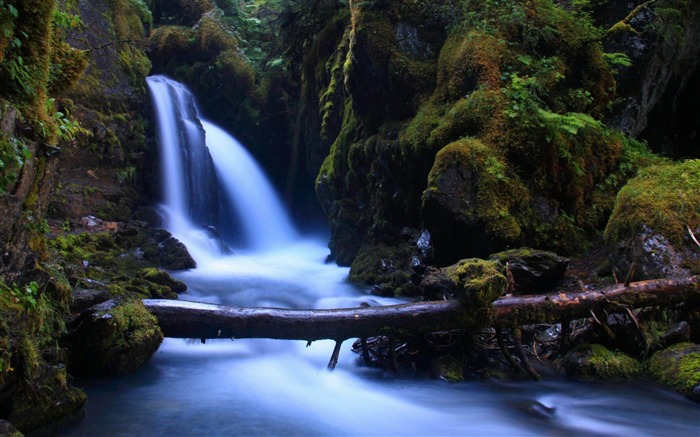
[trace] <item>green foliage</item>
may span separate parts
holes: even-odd
[[[3,307],[10,306],[17,308],[23,311],[32,311],[37,309],[37,301],[39,297],[39,285],[33,281],[24,286],[18,286],[15,284],[9,285],[3,282],[0,282],[0,293],[4,302]]]
[[[148,6],[144,0],[129,0],[136,10],[141,21],[146,27],[150,27],[153,23],[153,17],[151,11]]]
[[[618,52],[612,53],[603,53],[603,59],[614,74],[618,73],[617,67],[631,67],[633,63],[629,56],[627,54]]]
[[[12,39],[10,43],[4,60],[0,67],[1,70],[5,72],[12,88],[15,92],[19,94],[23,93],[29,96],[34,96],[36,93],[36,85],[33,80],[31,72],[31,66],[25,63],[24,57],[18,53],[22,49],[23,41],[29,37],[25,32],[21,32],[19,36]]]
[[[17,180],[20,171],[26,161],[31,158],[31,154],[24,142],[14,136],[6,135],[0,135],[0,195],[5,194],[9,186]]]

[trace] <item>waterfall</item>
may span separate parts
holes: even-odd
[[[146,78],[156,111],[158,126],[158,143],[161,151],[164,191],[163,209],[166,217],[166,227],[186,245],[197,262],[207,262],[224,254],[219,243],[214,240],[211,230],[212,226],[227,244],[241,244],[243,249],[261,251],[278,248],[296,239],[296,232],[273,188],[260,168],[243,146],[224,130],[201,118],[192,93],[183,85],[161,75]]]

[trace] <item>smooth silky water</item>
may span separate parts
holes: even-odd
[[[62,436],[129,436],[368,435],[478,436],[573,435],[600,436],[700,436],[700,407],[675,394],[645,385],[583,383],[561,380],[509,383],[471,382],[452,384],[443,381],[412,378],[360,366],[358,357],[350,351],[351,340],[345,342],[336,369],[331,373],[326,367],[334,346],[330,341],[307,342],[240,339],[208,340],[203,344],[198,340],[166,339],[151,361],[135,374],[119,378],[75,381],[88,395],[87,418],[56,434]],[[149,85],[157,110],[166,186],[163,209],[167,228],[188,247],[199,266],[193,270],[171,273],[190,287],[179,299],[231,305],[295,308],[334,308],[397,303],[393,300],[375,297],[347,281],[348,269],[325,263],[328,252],[324,238],[299,237],[269,183],[245,149],[223,130],[204,120],[200,124],[193,98],[183,86],[164,77],[149,77]],[[201,155],[202,150],[191,150],[192,145],[209,149],[219,190],[216,200],[183,182],[195,174],[206,179],[208,169],[193,169],[185,160]],[[225,242],[237,242],[232,253],[204,227],[213,224]],[[205,212],[215,201],[219,207],[218,222],[210,223]],[[540,405],[555,409],[550,412],[532,413]]]

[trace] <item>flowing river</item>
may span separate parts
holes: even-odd
[[[337,367],[332,373],[326,368],[334,343],[263,340],[209,340],[205,343],[167,338],[151,361],[137,373],[125,377],[75,381],[88,395],[87,418],[59,432],[58,436],[279,436],[340,435],[355,436],[515,436],[538,435],[561,436],[700,436],[700,406],[670,392],[647,385],[583,383],[551,378],[544,382],[471,382],[452,384],[438,380],[415,379],[361,366],[348,341],[344,344]],[[373,296],[347,281],[348,270],[324,262],[328,252],[323,238],[300,237],[294,229],[264,175],[240,144],[215,125],[199,119],[193,97],[182,85],[157,75],[148,80],[158,114],[165,175],[164,211],[167,228],[186,245],[199,265],[196,269],[172,274],[190,287],[180,299],[232,305],[301,308],[357,307],[364,301],[376,306],[397,302]],[[235,248],[231,254],[205,225],[214,225],[222,239]],[[209,181],[204,186],[216,186],[216,192],[198,185],[199,178]]]

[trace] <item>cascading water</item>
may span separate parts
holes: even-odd
[[[465,436],[582,435],[591,436],[698,435],[700,420],[697,406],[674,394],[647,387],[552,381],[541,383],[476,383],[449,384],[442,381],[408,380],[374,370],[356,366],[356,358],[345,345],[335,372],[329,373],[325,368],[334,345],[330,342],[316,342],[307,348],[303,342],[260,340],[185,341],[167,338],[150,363],[137,373],[124,378],[81,382],[89,397],[87,418],[58,434],[72,436],[148,436],[351,435],[444,435]],[[254,163],[234,152],[229,135],[209,123],[201,122],[207,135],[206,144],[216,165],[222,198],[250,195],[253,206],[242,206],[243,213],[259,207],[262,212],[249,227],[266,236],[250,246],[256,249],[226,255],[196,239],[186,245],[198,248],[198,268],[175,275],[190,286],[181,299],[236,305],[299,308],[357,307],[362,301],[390,302],[368,295],[345,280],[349,271],[323,263],[327,250],[321,242],[297,238],[277,201],[262,204],[272,197],[258,192],[268,185],[257,180],[240,190],[234,176],[250,181]],[[168,213],[177,210],[183,221],[169,220],[170,231],[181,237],[202,225],[185,212],[186,201],[172,201],[167,195]],[[179,94],[159,85],[167,83],[180,90],[182,86],[161,77],[148,79],[157,106]],[[161,133],[161,141],[177,141],[177,133]],[[164,184],[185,189],[181,181],[171,179]],[[281,217],[282,222],[268,221],[265,213]]]
[[[200,117],[194,98],[184,86],[163,76],[152,76],[147,79],[157,113],[159,139],[162,161],[166,226],[175,236],[184,242],[198,263],[210,261],[223,255],[207,229],[212,227],[229,243],[243,243],[242,249],[261,251],[280,247],[296,240],[296,233],[274,190],[257,164],[241,144],[225,131]],[[235,213],[237,220],[230,220]]]

